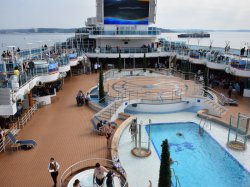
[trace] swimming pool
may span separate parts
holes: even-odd
[[[174,168],[176,174],[179,178],[182,187],[214,187],[212,186],[221,187],[250,187],[250,174],[206,132],[201,137],[198,132],[198,125],[189,121],[188,123],[180,123],[158,124],[151,125],[151,139],[157,153],[159,160],[161,153],[161,145],[163,140],[168,139],[170,146],[170,154],[172,159],[178,161],[179,164],[175,163],[170,167]],[[176,132],[181,132],[184,136],[177,136]],[[148,125],[146,129],[148,133]]]

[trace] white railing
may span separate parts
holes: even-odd
[[[206,100],[205,102],[210,106],[211,106],[213,110],[218,112],[220,117],[226,110],[227,112],[227,109],[219,103],[223,102],[218,98],[216,94],[211,88],[206,88],[208,89],[203,88],[204,95],[203,95]]]
[[[17,121],[11,125],[11,129],[7,130],[5,133],[4,137],[2,139],[2,143],[0,145],[0,152],[5,151],[5,149],[9,144],[10,146],[11,142],[7,135],[10,132],[15,135],[16,134],[18,133],[22,126],[22,128],[23,128],[31,118],[37,109],[37,103],[35,103],[31,108],[20,117],[18,117]]]
[[[13,135],[16,135],[17,134],[19,130],[17,126],[17,123],[13,123],[10,129],[7,129],[4,134],[4,137],[2,137],[0,145],[0,152],[2,152],[6,150],[6,146],[7,148],[11,143],[11,141],[7,135],[10,131]]]
[[[26,112],[25,113],[25,114],[20,117],[18,117],[17,123],[17,127],[20,129],[22,126],[22,129],[31,118],[36,111],[37,111],[38,104],[37,102]]]

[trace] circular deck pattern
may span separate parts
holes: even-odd
[[[109,96],[109,97],[118,98],[142,99],[155,100],[175,99],[180,98],[181,95],[185,94],[188,90],[188,86],[182,79],[175,77],[160,76],[154,77],[144,76],[140,76],[138,77],[125,77],[113,80],[110,80],[105,83],[105,89]]]

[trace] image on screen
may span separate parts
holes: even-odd
[[[144,25],[148,24],[149,16],[149,0],[104,0],[104,24],[133,24]]]

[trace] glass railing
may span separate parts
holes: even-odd
[[[37,76],[54,74],[58,72],[58,67],[57,63],[52,63],[54,64],[47,64],[42,66],[38,66],[34,68],[27,69],[23,71],[20,71],[19,76],[15,76],[13,68],[16,67],[20,67],[16,64],[6,64],[6,67],[7,71],[3,72],[2,70],[0,73],[0,88],[10,88],[14,90],[16,90],[18,89],[30,81]]]
[[[14,52],[9,56],[6,55],[3,59],[3,56],[0,61],[3,62],[10,63],[8,62],[20,63],[26,60],[32,59],[36,59],[47,58],[51,55],[50,54],[52,48],[48,48],[44,49],[34,48],[36,49],[23,49],[22,51],[18,52]]]
[[[82,50],[86,53],[149,53],[158,52],[160,48],[156,49],[158,48],[145,47],[137,48],[126,48],[114,47],[116,48],[112,47],[102,47],[100,48],[85,48]]]
[[[115,47],[117,48],[112,47],[98,48],[86,48],[82,50],[86,53],[108,53],[106,54],[113,53],[132,53],[130,54],[139,53],[148,53],[163,52],[167,52],[171,54],[169,55],[177,55],[177,58],[183,58],[187,60],[194,60],[192,61],[198,60],[202,63],[204,63],[209,62],[218,64],[227,65],[231,64],[232,67],[240,69],[249,70],[250,70],[250,58],[242,57],[236,54],[233,54],[229,55],[224,53],[220,51],[213,51],[215,50],[209,51],[200,49],[196,50],[189,49],[185,47],[181,46],[179,47],[161,46],[163,47],[155,48],[148,47],[134,48],[125,48]],[[236,63],[234,59],[238,59],[236,61]]]
[[[157,36],[155,35],[160,35],[160,31],[158,30],[151,29],[153,30],[148,29],[150,30],[143,31],[139,31],[127,30],[123,30],[109,31],[99,30],[95,30],[89,31],[90,35],[113,35],[111,36],[118,35],[145,35],[143,36],[148,35],[152,35]]]
[[[59,68],[60,67],[64,67],[63,66],[69,65],[69,58],[65,55],[66,56],[59,57],[54,60],[58,63]]]

